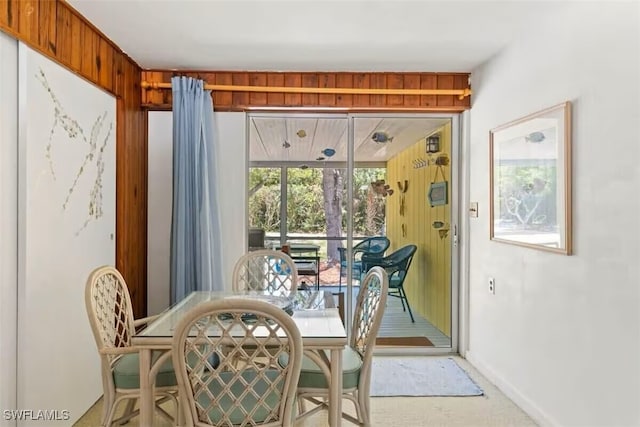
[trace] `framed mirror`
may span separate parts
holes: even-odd
[[[490,236],[491,240],[571,255],[571,105],[569,101],[502,125],[490,131]]]

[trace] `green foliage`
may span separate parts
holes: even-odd
[[[287,205],[288,230],[293,232],[316,233],[322,233],[325,229],[325,219],[323,202],[322,179],[322,175],[320,169],[288,169],[287,173],[288,207]]]
[[[280,180],[280,168],[250,168],[249,179],[249,188],[253,187],[260,183],[266,186],[277,186],[279,190]]]
[[[513,221],[517,224],[539,228],[546,226],[552,226],[556,224],[555,200],[557,183],[556,178],[556,165],[530,165],[504,164],[499,166],[498,173],[498,191],[497,198],[502,214],[500,218],[503,222]]]
[[[326,229],[322,183],[322,173],[320,169],[311,168],[307,169],[289,168],[287,172],[287,201],[288,231],[295,233],[307,233],[324,234]],[[280,168],[251,168],[249,175],[249,189],[257,189],[249,199],[249,224],[253,227],[260,227],[269,232],[279,232],[280,222]],[[385,198],[373,197],[368,183],[385,178],[386,170],[383,168],[356,168],[353,175],[354,187],[354,235],[380,234],[383,230],[385,219]],[[346,230],[346,218],[347,207],[344,205],[342,217],[343,230]],[[343,200],[347,201],[347,189],[344,188]]]
[[[371,189],[369,184],[377,180],[386,178],[386,169],[382,168],[358,168],[354,170],[353,212],[354,214],[354,235],[358,235],[367,236],[381,234],[384,228],[386,199],[372,194]],[[346,206],[343,218],[344,227],[346,230]]]

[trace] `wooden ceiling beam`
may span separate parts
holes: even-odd
[[[270,110],[277,109],[323,110],[331,109],[353,111],[399,111],[434,112],[459,112],[470,108],[471,91],[468,73],[410,73],[290,72],[196,71],[143,70],[141,87],[143,107],[152,110],[171,110],[171,95],[171,78],[177,74],[202,79],[205,83],[205,88],[213,91],[213,100],[215,111],[240,111],[260,109]]]

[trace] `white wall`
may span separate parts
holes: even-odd
[[[0,361],[0,409],[16,409],[16,403],[17,295],[17,193],[18,178],[17,165],[18,153],[17,118],[18,92],[17,88],[18,70],[17,41],[4,33],[0,32],[0,101]],[[0,426],[16,425],[14,421],[8,421],[0,413]]]
[[[171,112],[149,112],[148,117],[148,196],[147,243],[147,315],[157,314],[169,306],[170,302],[170,244],[172,205],[172,117]]]
[[[216,152],[217,165],[219,173],[218,177],[221,212],[222,238],[224,243],[223,256],[224,278],[228,281],[226,287],[231,290],[231,282],[234,264],[247,250],[247,219],[246,215],[247,205],[247,154],[246,115],[242,113],[216,113],[217,139],[219,146]]]
[[[640,426],[640,270],[640,125],[640,67],[639,2],[566,2],[563,8],[512,43],[501,54],[472,73],[473,101],[470,132],[470,201],[480,201],[480,218],[470,220],[470,347],[467,357],[520,405],[544,425],[581,426]],[[573,101],[573,204],[574,256],[565,256],[489,241],[489,170],[488,137],[490,128],[566,100]],[[496,277],[496,295],[487,293],[487,277]]]
[[[170,299],[169,280],[171,212],[172,206],[172,112],[149,112],[148,175],[149,179],[148,204],[148,314],[155,314],[168,307]],[[226,285],[230,290],[232,273],[234,262],[246,251],[246,117],[244,113],[215,113],[215,123],[218,145],[215,152],[218,172],[217,178],[220,201],[222,230],[224,278],[228,281]]]
[[[67,420],[62,412],[55,420],[46,420],[48,426],[69,425],[79,418],[102,394],[100,361],[85,309],[85,282],[90,272],[98,266],[115,263],[115,139],[116,102],[115,98],[20,42],[19,46],[18,181],[18,320],[17,404],[19,409],[70,411]],[[42,420],[30,420],[28,416],[23,425],[42,425]]]

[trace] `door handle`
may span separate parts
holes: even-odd
[[[458,238],[457,225],[454,225],[454,229],[453,242],[454,247],[457,247],[458,245]]]

